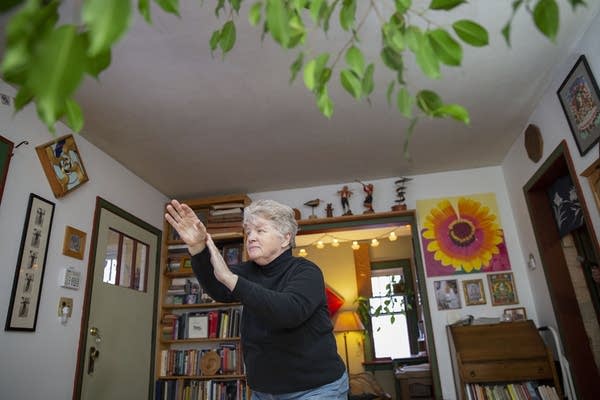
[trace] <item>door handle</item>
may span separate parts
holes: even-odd
[[[99,351],[96,347],[92,346],[89,350],[89,354],[88,371],[87,370],[88,375],[92,375],[94,371],[95,360],[99,357]]]

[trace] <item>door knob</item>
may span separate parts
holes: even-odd
[[[102,339],[102,338],[97,327],[92,327],[89,329],[89,333],[90,335],[95,337],[95,341],[98,343],[100,343]]]

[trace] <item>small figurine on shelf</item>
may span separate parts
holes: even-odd
[[[319,206],[319,205],[322,200],[318,198],[311,200],[304,203],[305,206],[307,206],[311,207],[311,215],[307,218],[311,219],[314,219],[318,217],[314,214],[315,207]]]
[[[326,214],[326,216],[329,218],[333,217],[333,210],[332,203],[327,203],[326,210],[325,208]]]
[[[395,200],[396,204],[391,207],[392,211],[399,211],[406,210],[405,198],[406,182],[407,182],[413,179],[406,177],[402,177],[395,181],[395,185],[397,185],[396,190],[397,195],[398,199]]]
[[[343,214],[341,215],[353,215],[351,210],[349,206],[349,198],[353,193],[348,187],[347,185],[344,185],[342,189],[337,192],[340,196],[341,200],[341,204],[343,209]]]
[[[364,200],[363,205],[366,209],[363,213],[364,214],[373,213],[374,211],[372,206],[373,196],[374,187],[372,183],[366,184],[358,180],[356,181],[361,184],[366,195]]]

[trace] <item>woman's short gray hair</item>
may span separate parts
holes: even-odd
[[[295,219],[295,215],[293,209],[288,206],[272,200],[258,200],[253,202],[244,209],[244,225],[253,223],[255,217],[261,217],[273,223],[273,226],[284,236],[290,233],[290,244],[291,248],[295,248],[295,237],[298,230],[298,225]]]

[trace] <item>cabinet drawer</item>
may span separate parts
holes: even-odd
[[[483,362],[464,363],[462,367],[461,372],[461,378],[466,382],[508,381],[519,380],[531,380],[552,378],[552,372],[546,360],[507,360],[505,361]]]

